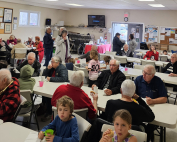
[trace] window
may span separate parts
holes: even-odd
[[[19,26],[26,26],[35,27],[39,26],[40,18],[40,12],[29,11],[21,10],[20,11],[19,22]]]

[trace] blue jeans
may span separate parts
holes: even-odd
[[[51,49],[45,49],[45,57],[46,57],[44,66],[48,66],[50,60],[51,60],[53,52],[53,48],[49,48]]]

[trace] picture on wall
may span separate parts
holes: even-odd
[[[5,23],[5,29],[4,33],[11,33],[12,31],[11,27],[11,23]]]
[[[4,8],[4,22],[7,23],[12,23],[12,14],[13,10],[11,9]]]
[[[5,8],[0,8],[0,17],[3,17],[4,9]]]

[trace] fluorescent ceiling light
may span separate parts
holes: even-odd
[[[45,0],[48,1],[59,1],[57,0]]]
[[[84,5],[74,4],[66,3],[67,5],[78,6],[82,6]]]
[[[138,0],[141,1],[155,1],[153,0]]]
[[[149,6],[154,7],[166,7],[161,4],[148,4]]]

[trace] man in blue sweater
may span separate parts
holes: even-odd
[[[116,51],[117,53],[117,55],[121,56],[122,55],[121,50],[122,46],[123,48],[124,43],[121,42],[120,37],[120,33],[116,33],[116,34],[113,40],[113,51]]]
[[[46,28],[46,32],[43,39],[43,46],[45,50],[45,55],[46,57],[44,66],[48,66],[49,62],[52,57],[53,49],[53,43],[55,39],[56,38],[52,38],[51,35],[51,29],[52,28],[48,27]]]

